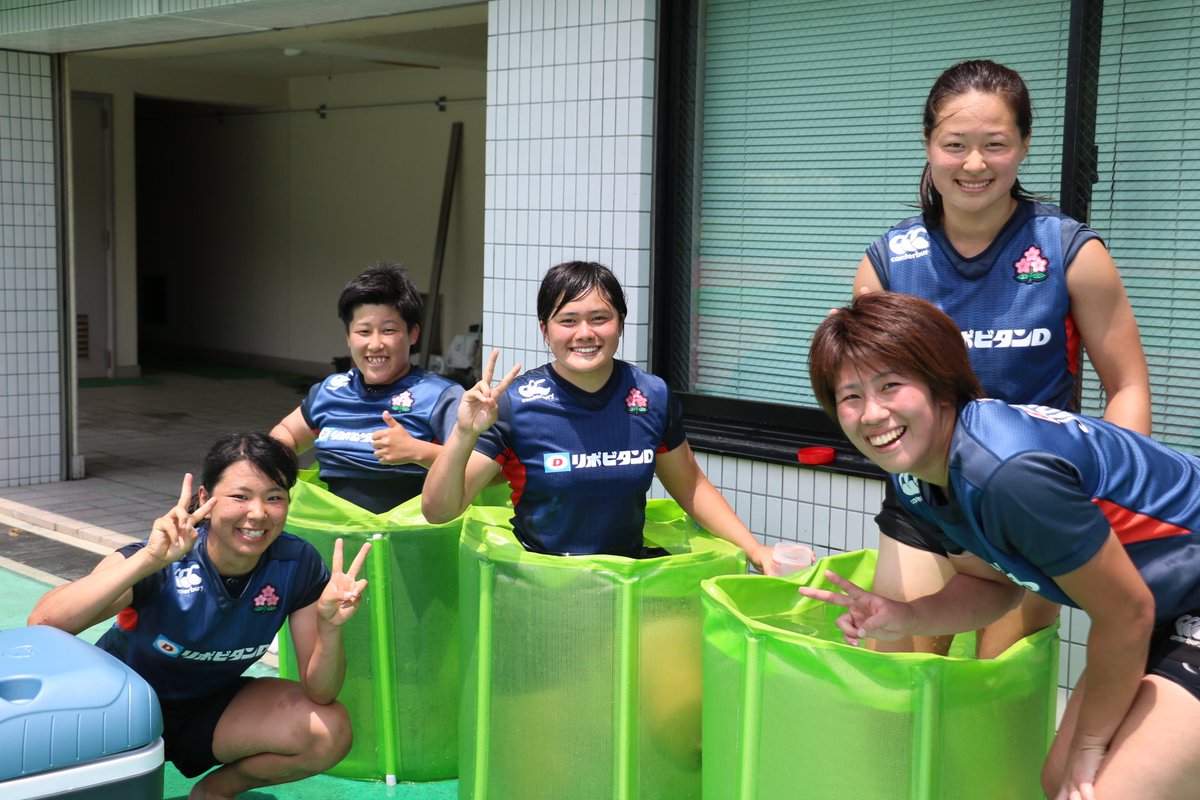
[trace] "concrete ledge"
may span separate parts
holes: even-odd
[[[0,498],[0,512],[14,519],[71,537],[113,549],[141,540],[124,534],[10,500]]]

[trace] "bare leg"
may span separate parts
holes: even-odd
[[[264,677],[249,684],[234,698],[221,717],[214,732],[213,753],[224,765],[208,774],[191,789],[190,800],[206,798],[233,798],[236,794],[260,787],[298,780],[324,771],[342,759],[351,746],[350,720],[345,708],[338,702],[322,705],[310,701],[297,682]]]
[[[1154,674],[1143,678],[1132,706],[1115,735],[1099,772],[1095,786],[1097,800],[1126,800],[1130,798],[1200,798],[1200,701],[1181,686]],[[1044,770],[1042,780],[1047,795],[1053,798],[1062,780],[1068,746],[1074,733],[1079,704],[1086,688],[1082,677],[1070,701]]]
[[[977,657],[982,658],[995,658],[1021,639],[1053,624],[1059,613],[1061,606],[1027,590],[1019,606],[1011,610],[998,620],[980,629],[977,641]]]
[[[935,593],[943,588],[955,572],[948,559],[939,555],[904,544],[886,535],[881,535],[873,588],[874,592],[890,599],[908,601]],[[942,636],[919,636],[886,642],[870,640],[869,645],[872,649],[883,652],[919,652],[946,655],[954,636]]]

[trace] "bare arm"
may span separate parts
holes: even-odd
[[[292,449],[295,453],[300,454],[310,449],[315,440],[315,436],[305,420],[301,408],[298,406],[275,426],[270,432],[271,436]]]
[[[883,287],[874,268],[868,256],[864,255],[857,268],[852,289],[852,298],[866,292],[876,292],[883,291]]]
[[[349,569],[343,573],[343,546],[340,538],[335,542],[330,578],[320,598],[315,602],[292,613],[289,620],[301,684],[308,698],[317,704],[327,704],[335,700],[343,685],[345,673],[345,656],[341,626],[355,614],[368,581],[356,578],[371,548],[370,542],[364,544]]]
[[[891,641],[916,635],[937,636],[973,630],[1000,617],[1020,602],[1023,590],[976,556],[966,555],[951,557],[956,572],[938,593],[907,602],[895,601],[862,589],[828,570],[825,576],[846,593],[800,586],[799,593],[807,597],[845,607],[848,611],[837,619],[837,624],[847,642],[857,647],[866,638]]]
[[[144,548],[128,558],[118,552],[107,556],[87,575],[75,581],[54,588],[40,598],[30,614],[27,623],[31,625],[48,625],[75,635],[91,626],[111,617],[128,606],[132,600],[132,585],[165,566],[149,556]]]
[[[1084,565],[1054,580],[1088,615],[1091,623],[1087,644],[1086,684],[1067,758],[1065,791],[1091,783],[1100,767],[1115,732],[1129,712],[1145,669],[1150,637],[1154,624],[1155,599],[1115,534],[1111,533],[1100,551]]]
[[[1149,436],[1151,427],[1150,394],[1148,371],[1136,321],[1126,292],[1114,262],[1101,242],[1092,239],[1082,247],[1067,273],[1067,284],[1071,302],[1071,314],[1079,330],[1083,344],[1104,388],[1107,399],[1104,419]]]
[[[771,548],[761,544],[735,513],[724,498],[709,481],[697,463],[686,440],[673,450],[657,456],[655,472],[664,487],[686,512],[694,518],[706,530],[742,548],[756,567],[763,572],[774,569],[771,558]]]
[[[497,386],[490,385],[500,351],[494,349],[484,370],[481,380],[464,394],[460,402],[456,424],[441,452],[429,470],[422,494],[422,513],[429,522],[437,524],[450,521],[462,513],[472,498],[489,483],[499,470],[498,463],[473,450],[480,435],[494,424],[498,415],[498,399],[520,372],[520,364],[515,365]]]
[[[88,575],[73,582],[54,588],[39,599],[28,619],[30,625],[48,625],[76,634],[128,607],[132,600],[132,587],[139,581],[181,558],[191,550],[198,535],[194,526],[209,513],[215,503],[215,498],[211,498],[190,514],[186,509],[191,497],[192,477],[190,473],[184,476],[179,501],[167,514],[155,520],[145,546],[127,558],[118,552],[107,555]]]

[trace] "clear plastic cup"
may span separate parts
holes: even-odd
[[[772,559],[776,567],[776,574],[780,576],[788,575],[811,566],[815,561],[815,555],[809,547],[796,543],[780,542],[773,546]]]

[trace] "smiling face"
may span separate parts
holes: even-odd
[[[410,369],[409,355],[412,346],[416,344],[419,333],[419,326],[415,325],[410,329],[397,309],[388,305],[364,304],[354,309],[352,318],[348,327],[347,344],[353,363],[362,375],[365,383],[373,385],[387,385],[404,376]]]
[[[839,424],[851,443],[874,463],[889,473],[907,472],[922,480],[941,486],[946,484],[948,451],[957,413],[951,402],[934,400],[927,383],[881,368],[844,366],[840,371],[835,393],[836,410]]]
[[[242,575],[252,570],[264,552],[282,531],[287,516],[289,497],[287,489],[276,484],[248,460],[231,463],[223,472],[212,488],[201,487],[199,494],[201,504],[214,495],[217,499],[210,513],[207,546],[208,555],[222,575]]]
[[[947,97],[937,109],[937,122],[926,142],[927,157],[934,186],[941,194],[946,214],[984,214],[989,212],[1008,218],[1016,204],[1010,193],[1017,179],[1018,168],[1028,151],[1028,137],[1022,138],[1013,111],[1000,95],[971,91]]]
[[[593,289],[579,298],[564,304],[545,322],[539,325],[555,359],[553,366],[557,374],[586,391],[599,391],[612,373],[613,360],[623,329],[623,323],[606,297],[597,289]]]

